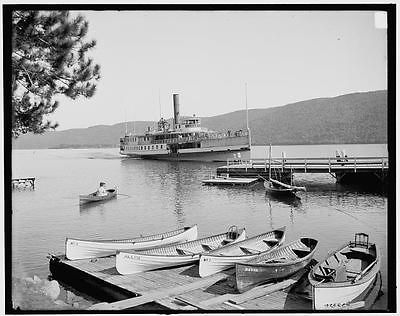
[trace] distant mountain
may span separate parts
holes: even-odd
[[[249,124],[251,129],[253,145],[277,144],[303,144],[368,143],[387,143],[387,90],[368,92],[354,93],[336,97],[314,99],[266,109],[249,109]],[[18,149],[102,147],[118,146],[119,138],[125,134],[125,122],[113,125],[100,125],[82,129],[74,129],[48,132],[42,135],[24,135],[13,141],[13,148]],[[201,118],[202,125],[216,131],[246,129],[246,110],[242,110],[216,116]],[[136,121],[127,123],[130,131],[134,127],[136,132],[142,132],[149,126],[153,127],[156,123],[152,121]]]

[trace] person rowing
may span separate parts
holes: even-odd
[[[106,185],[104,182],[100,182],[99,188],[97,189],[96,194],[98,196],[105,196],[109,193],[106,190],[105,184]]]

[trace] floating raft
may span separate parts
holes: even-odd
[[[115,256],[93,259],[86,259],[70,261],[63,256],[52,256],[50,260],[50,270],[54,278],[73,286],[77,289],[106,302],[93,305],[90,309],[97,310],[109,310],[142,309],[154,308],[168,310],[291,310],[311,310],[311,302],[297,295],[283,291],[297,282],[305,274],[306,270],[278,283],[260,286],[241,294],[236,291],[234,284],[234,268],[203,278],[198,275],[198,265],[194,265],[151,271],[129,275],[119,275],[115,268]]]
[[[12,179],[12,188],[16,188],[27,187],[27,186],[32,188],[33,190],[35,186],[35,178],[33,177],[28,177],[26,178],[16,178]]]
[[[218,177],[213,177],[209,179],[202,180],[203,185],[204,184],[211,185],[249,185],[254,183],[258,181],[260,179],[256,178],[237,178],[222,176],[216,176]]]

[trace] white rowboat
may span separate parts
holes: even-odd
[[[234,266],[237,263],[245,262],[256,257],[261,253],[265,253],[278,247],[285,241],[285,234],[286,226],[278,229],[252,237],[230,245],[201,255],[199,263],[199,276],[204,277],[216,273]]]
[[[335,310],[348,309],[359,300],[363,301],[363,295],[367,293],[370,287],[375,280],[380,268],[380,256],[379,251],[375,244],[369,243],[367,234],[361,233],[355,234],[355,240],[341,247],[315,266],[310,272],[308,277],[312,288],[313,308],[317,310]]]
[[[190,227],[186,227],[176,230],[168,232],[145,236],[141,236],[127,239],[111,240],[87,240],[70,238],[66,238],[65,245],[65,250],[66,258],[71,260],[91,258],[102,257],[104,256],[115,255],[118,249],[125,250],[142,250],[176,243],[180,243],[197,239],[198,234],[197,225]]]
[[[238,230],[235,225],[235,230],[230,229],[227,233],[220,234],[180,244],[176,245],[141,251],[117,251],[116,258],[116,268],[119,273],[124,275],[142,272],[162,268],[183,265],[193,263],[199,260],[200,254],[237,242],[244,240],[246,237],[245,229]]]

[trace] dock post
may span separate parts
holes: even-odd
[[[330,157],[328,158],[329,168],[328,166],[329,170],[329,174],[331,171],[331,162]]]
[[[356,173],[357,168],[356,163],[356,158],[354,158],[354,172]]]

